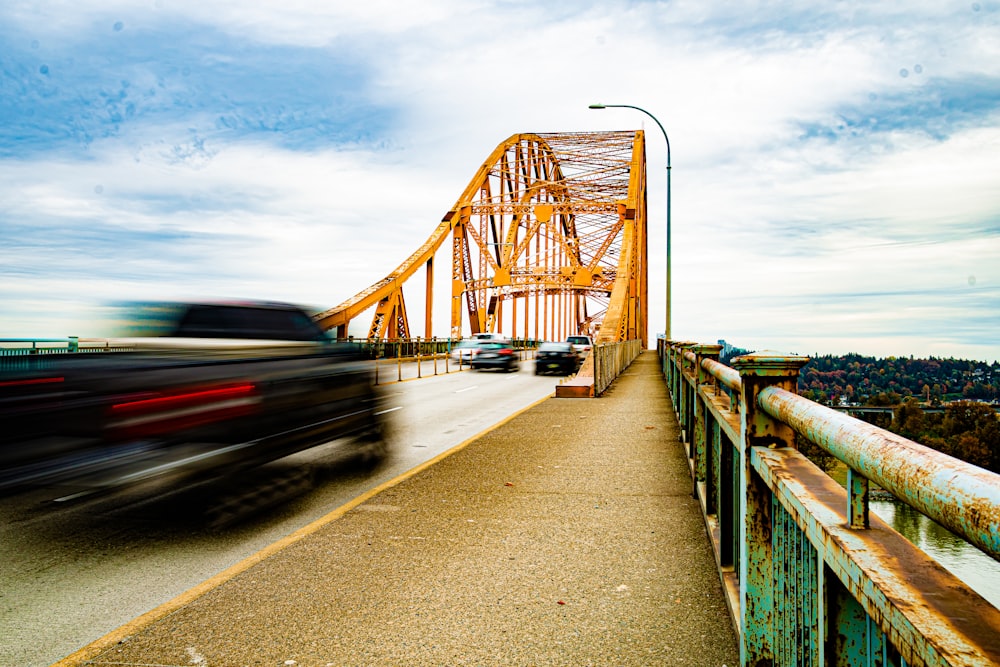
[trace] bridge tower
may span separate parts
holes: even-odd
[[[432,336],[433,262],[438,249],[451,238],[450,336],[458,339],[466,329],[472,333],[493,332],[534,340],[557,339],[580,334],[608,342],[640,338],[645,348],[647,340],[646,199],[644,132],[615,132],[515,134],[500,144],[483,162],[454,206],[448,210],[429,238],[391,274],[340,305],[316,316],[320,326],[345,338],[349,321],[375,306],[368,339],[408,337],[410,333],[402,287],[422,266],[426,268],[425,336]]]

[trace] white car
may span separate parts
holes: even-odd
[[[476,333],[478,334],[473,334],[472,339],[480,342],[509,342],[510,338],[502,334],[496,333]]]
[[[466,364],[470,363],[473,356],[478,352],[481,342],[476,340],[464,340],[455,344],[452,348],[450,354],[450,358],[454,361]]]
[[[589,336],[578,335],[574,336],[569,336],[566,341],[571,344],[577,352],[582,358],[588,355],[592,347],[592,341]]]

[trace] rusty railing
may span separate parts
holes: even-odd
[[[761,353],[735,358],[731,367],[718,362],[722,346],[660,341],[658,350],[692,472],[693,493],[700,501],[735,625],[741,638],[741,665],[797,666],[860,665],[904,667],[914,665],[1000,665],[1000,611],[868,510],[869,480],[939,523],[995,559],[1000,560],[1000,476],[973,466],[796,395],[797,373],[809,358]],[[797,434],[848,466],[845,489],[795,448]]]

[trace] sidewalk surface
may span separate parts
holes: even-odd
[[[168,614],[154,614],[127,627],[129,632],[83,665],[204,665],[218,667],[246,665],[549,665],[734,666],[739,654],[701,516],[695,500],[678,431],[654,352],[644,352],[600,399],[547,399],[398,484],[391,486],[218,585],[207,586]]]

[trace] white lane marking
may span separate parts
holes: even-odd
[[[91,495],[97,492],[96,490],[86,490],[66,496],[56,498],[52,501],[57,503],[66,502]]]
[[[460,393],[478,388],[478,384],[473,386],[457,390],[453,393]]]
[[[397,407],[395,407],[380,411],[378,411],[374,413],[376,416],[385,414],[396,411],[402,409],[401,405]]]

